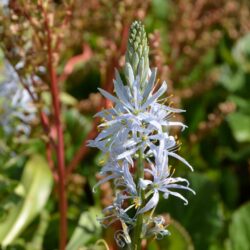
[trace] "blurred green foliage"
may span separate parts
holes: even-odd
[[[204,25],[203,31],[198,31],[193,40],[178,40],[183,34],[193,31],[188,22],[184,28],[180,24],[185,15],[183,1],[152,0],[145,11],[145,24],[147,31],[152,34],[157,28],[161,38],[157,47],[151,40],[152,58],[152,66],[162,66],[159,71],[159,78],[167,78],[170,91],[177,96],[176,105],[184,107],[187,111],[182,118],[189,127],[181,138],[183,145],[180,154],[190,162],[196,171],[188,175],[184,167],[177,165],[175,161],[171,163],[182,176],[186,174],[190,180],[192,188],[196,191],[196,196],[188,195],[189,205],[185,206],[180,202],[170,198],[161,201],[157,212],[170,217],[169,230],[172,234],[160,241],[150,240],[147,250],[207,250],[250,250],[250,244],[250,115],[250,29],[231,38],[229,32],[243,24],[236,23],[243,12],[231,13],[228,18],[211,26]],[[52,178],[46,162],[36,154],[46,155],[40,123],[31,124],[31,132],[28,136],[19,132],[6,133],[3,126],[0,127],[0,242],[2,246],[10,244],[7,249],[53,250],[58,248],[58,226],[59,222],[58,199],[55,189],[46,201],[52,189]],[[141,14],[127,17],[122,10],[127,1],[122,1],[118,12],[116,6],[110,3],[92,11],[93,6],[87,6],[91,14],[82,26],[76,22],[76,27],[80,30],[71,30],[72,39],[65,41],[65,50],[62,55],[62,61],[58,71],[61,72],[66,61],[72,56],[77,56],[81,51],[82,42],[88,43],[94,54],[90,59],[74,66],[72,72],[63,84],[62,100],[66,158],[66,163],[70,161],[90,132],[93,124],[93,115],[96,111],[96,103],[101,101],[96,97],[97,87],[104,84],[106,78],[103,73],[105,67],[113,66],[111,56],[113,43],[120,43],[121,34],[116,35],[112,34],[113,24],[118,20],[137,18]],[[98,239],[104,238],[110,245],[114,244],[112,230],[102,230],[96,220],[102,207],[112,194],[112,186],[93,193],[92,188],[96,182],[96,174],[100,168],[99,163],[102,157],[94,150],[90,150],[72,175],[67,186],[68,202],[69,242],[66,250],[89,249],[106,249],[104,244],[97,243]],[[220,9],[225,9],[232,1],[204,1],[208,3],[204,9],[204,17],[200,12],[197,19],[213,15],[213,9],[209,11],[209,6],[213,4]],[[207,44],[202,40],[214,35],[214,31],[221,33],[215,45],[210,40]],[[0,82],[4,81],[4,57],[1,55]],[[0,96],[0,118],[3,117],[2,103],[12,101]],[[8,126],[14,128],[21,122],[17,119],[9,121]],[[45,92],[43,97],[45,103],[51,103]],[[247,2],[242,8],[246,12],[250,10]],[[187,1],[187,6],[196,6],[194,1]],[[205,38],[200,39],[199,33],[207,32]],[[197,55],[185,53],[191,51],[198,51]],[[230,22],[229,28],[220,23]],[[59,12],[61,1],[56,1]],[[116,11],[121,15],[120,19],[115,16]],[[153,59],[160,55],[162,61]],[[116,53],[117,46],[112,53]],[[21,224],[16,223],[23,219]]]

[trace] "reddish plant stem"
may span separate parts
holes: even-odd
[[[45,143],[47,144],[45,145],[46,149],[46,157],[53,176],[56,183],[58,181],[58,177],[57,173],[55,173],[53,160],[52,158],[53,146],[55,149],[55,143],[53,139],[50,135],[50,124],[49,124],[47,115],[39,108],[39,114],[42,126],[45,133],[48,137],[49,141]],[[23,87],[28,93],[34,104],[36,104],[38,101],[28,86],[26,85],[21,77],[19,77],[20,82]],[[35,86],[35,82],[33,80],[32,82],[33,86]]]
[[[57,135],[57,162],[58,166],[57,167],[59,180],[58,178],[59,203],[60,217],[59,243],[59,250],[65,250],[67,238],[67,200],[65,186],[65,163],[64,144],[63,129],[60,117],[61,112],[60,108],[59,91],[56,73],[53,64],[53,56],[52,45],[51,30],[49,26],[49,22],[46,10],[42,9],[44,13],[45,21],[45,27],[47,34],[48,63],[48,68],[50,76],[50,83],[52,99],[52,102],[54,110],[54,118]]]
[[[50,143],[48,141],[45,145],[46,149],[46,156],[48,163],[49,166],[53,176],[55,182],[57,183],[58,181],[58,174],[55,170],[54,163],[52,156],[52,152]]]
[[[50,128],[48,120],[48,118],[45,113],[40,110],[40,118],[43,128],[43,129],[47,136],[48,135],[49,140],[46,142],[45,143],[46,153],[46,157],[53,176],[56,183],[58,182],[58,173],[55,172],[55,168],[54,163],[52,156],[53,149],[56,149],[56,145],[53,139],[50,135]]]
[[[60,27],[61,30],[65,30],[63,29],[67,28],[68,24],[69,24],[73,14],[72,15],[74,5],[74,1],[72,1],[71,5],[69,5],[65,12],[65,16],[63,21]],[[55,44],[54,51],[58,52],[62,41],[62,37],[60,36],[58,36],[56,41]]]
[[[55,182],[57,183],[58,181],[58,173],[55,172],[55,168],[54,163],[52,156],[54,149],[56,149],[55,141],[53,139],[50,134],[50,126],[49,121],[47,115],[40,109],[42,108],[38,108],[40,118],[41,122],[45,135],[47,135],[49,140],[48,142],[45,142],[46,156],[47,160]],[[24,10],[22,10],[17,6],[13,5],[12,8],[13,8],[17,11],[23,11],[23,14],[30,23],[32,27],[36,30],[37,26],[34,22],[30,15]],[[20,76],[19,78],[21,83],[24,88],[26,89],[30,96],[34,104],[39,102],[40,101],[39,94],[38,95],[36,100],[36,98],[33,94],[29,87],[25,84],[21,78]],[[32,83],[33,87],[37,87],[37,85],[32,75]],[[40,38],[39,38],[42,44],[42,42]],[[41,5],[40,3],[39,6]]]
[[[48,137],[48,142],[47,140],[45,141],[46,157],[53,176],[56,183],[58,182],[58,175],[56,171],[55,170],[54,162],[52,156],[53,151],[56,149],[56,144],[52,136],[51,135],[51,128],[50,123],[48,117],[42,110],[41,106],[39,105],[38,105],[38,110],[41,122],[45,135],[46,136]],[[37,82],[35,80],[33,75],[31,76],[32,82],[32,86],[35,88],[39,87],[38,86]],[[39,104],[40,101],[41,101],[41,97],[38,91],[37,96],[37,103]],[[33,96],[32,96],[34,104],[36,102]],[[29,91],[30,94],[33,94],[31,93],[33,92]]]

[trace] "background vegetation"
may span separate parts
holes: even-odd
[[[160,241],[143,242],[144,248],[150,250],[162,249],[175,250],[189,249],[206,250],[250,250],[250,97],[250,2],[242,0],[140,0],[136,1],[94,0],[85,1],[77,0],[54,1],[13,0],[1,1],[0,30],[0,125],[0,244],[8,249],[52,250],[58,248],[58,242],[62,235],[62,217],[65,210],[68,224],[67,250],[88,249],[105,249],[103,242],[98,240],[105,239],[111,249],[116,249],[113,236],[113,229],[102,229],[96,219],[103,206],[107,206],[112,198],[112,185],[104,184],[97,193],[92,193],[92,187],[101,177],[97,175],[102,157],[97,151],[86,147],[86,140],[96,137],[98,120],[92,117],[98,110],[109,105],[97,92],[97,86],[112,92],[113,86],[114,68],[122,69],[130,23],[136,19],[142,20],[149,35],[151,67],[158,66],[158,78],[168,82],[168,96],[172,95],[173,106],[184,108],[187,112],[175,118],[185,122],[189,128],[181,135],[182,147],[180,153],[195,169],[194,173],[184,173],[175,160],[171,163],[182,176],[186,174],[197,194],[189,197],[189,206],[184,206],[179,200],[162,200],[157,213],[165,215],[172,235]],[[60,143],[60,130],[57,120],[60,116],[64,147]],[[65,149],[63,164],[60,165],[60,147]],[[53,92],[53,81],[61,93]],[[57,111],[56,101],[62,103]],[[63,208],[67,199],[68,207]]]

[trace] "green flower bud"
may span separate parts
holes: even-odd
[[[129,64],[131,65],[133,71],[134,77],[135,79],[138,75],[139,76],[141,87],[143,90],[145,87],[145,83],[148,76],[149,70],[149,59],[148,57],[149,49],[147,41],[146,33],[144,27],[140,21],[134,21],[131,26],[130,31],[130,33],[128,41],[128,45],[126,55],[126,65]],[[124,70],[127,71],[128,67],[127,65]]]

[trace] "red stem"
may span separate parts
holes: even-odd
[[[53,53],[51,43],[52,43],[51,36],[51,30],[50,30],[48,17],[45,9],[43,9],[44,13],[45,21],[45,28],[47,32],[48,40],[47,38],[48,56],[48,68],[50,76],[51,86],[52,101],[54,110],[54,114],[55,124],[57,135],[57,146],[56,150],[57,152],[58,174],[59,180],[58,178],[59,201],[60,219],[59,242],[59,250],[65,250],[67,238],[67,200],[65,186],[65,164],[64,143],[63,130],[61,121],[60,116],[61,111],[60,108],[59,91],[56,73],[53,64]]]
[[[53,139],[50,135],[50,125],[48,121],[48,118],[44,112],[39,108],[39,114],[42,126],[46,136],[47,135],[48,135],[49,141],[45,143],[47,160],[55,181],[56,183],[58,180],[58,174],[55,172],[53,159],[52,158],[53,146],[55,149],[55,144]],[[25,10],[21,9],[20,8],[15,2],[10,3],[12,4],[11,9],[12,9],[17,12],[23,11],[22,12],[22,13],[27,19],[35,31],[37,27],[37,25],[36,24],[31,17]],[[40,101],[39,100],[39,94],[37,98],[37,100],[33,93],[30,89],[28,85],[26,85],[21,77],[19,77],[20,82],[25,89],[26,89],[30,96],[34,104],[35,104]],[[33,87],[36,87],[36,83],[33,77],[34,76],[31,76],[32,80],[32,83]]]
[[[50,168],[56,183],[58,181],[58,177],[54,170],[54,165],[52,157],[53,147],[54,146],[55,148],[55,144],[53,139],[50,135],[50,126],[48,121],[48,117],[46,115],[40,108],[39,110],[39,114],[42,126],[45,133],[48,137],[49,141],[47,142],[46,143],[46,157]],[[26,85],[21,77],[19,77],[20,82],[23,87],[28,93],[34,104],[36,104],[38,101],[35,97],[31,90],[30,90],[29,86]],[[33,80],[32,82],[33,86],[35,86],[35,82]]]
[[[53,160],[52,156],[53,148],[53,146],[55,150],[56,149],[56,145],[53,139],[50,135],[50,128],[49,124],[48,119],[45,113],[40,110],[40,118],[43,128],[44,131],[48,137],[49,140],[45,143],[46,153],[46,157],[53,176],[56,183],[58,182],[58,175],[55,171],[54,163]]]

